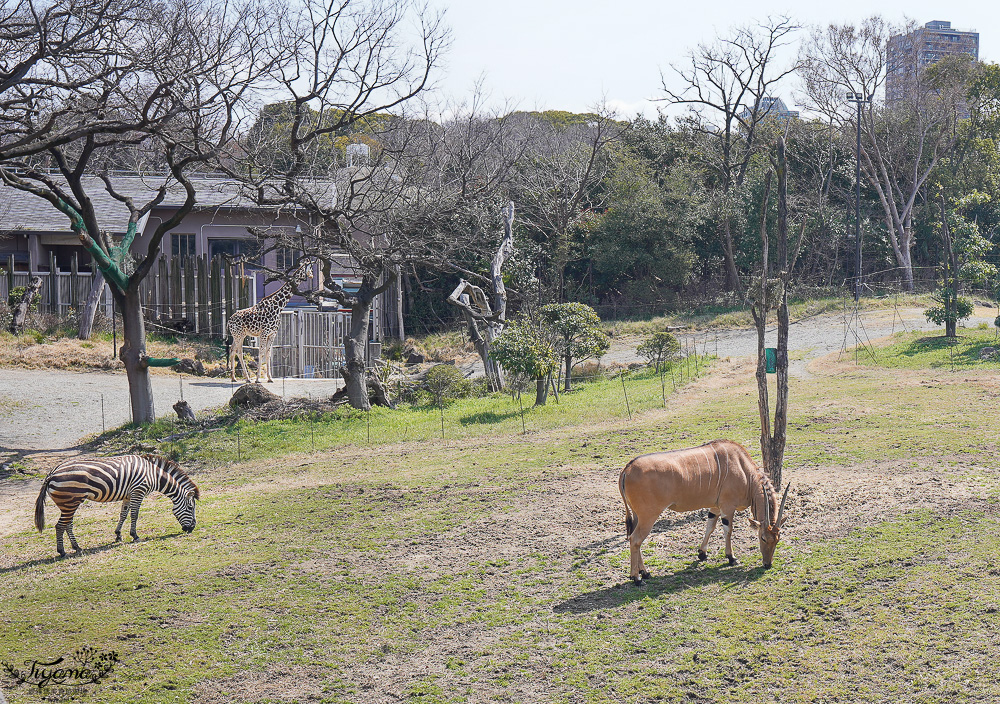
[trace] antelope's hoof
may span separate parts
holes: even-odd
[[[701,561],[706,561],[707,559],[707,555],[706,551],[700,550],[699,549],[698,556],[698,560]]]
[[[727,556],[729,566],[734,566],[737,564],[737,560],[732,556]]]
[[[640,570],[640,575],[642,579],[649,579],[651,576],[649,572],[645,570]]]
[[[644,586],[644,582],[641,576],[639,577],[632,577],[633,583],[635,586],[639,587]]]

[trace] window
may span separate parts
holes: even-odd
[[[220,255],[234,259],[244,258],[249,267],[259,266],[259,252],[255,241],[249,239],[231,238],[210,238],[208,242],[210,259]]]
[[[171,233],[171,253],[175,256],[185,259],[196,255],[195,244],[195,235],[186,233]]]
[[[276,251],[276,268],[279,270],[289,270],[297,265],[302,255],[300,251],[296,249],[288,247],[278,247]]]

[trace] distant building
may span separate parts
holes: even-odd
[[[789,109],[782,99],[777,97],[765,97],[761,99],[759,115],[761,119],[772,117],[781,122],[799,118],[799,111]],[[746,108],[741,116],[745,120],[749,120],[751,116],[751,111]]]
[[[978,61],[979,49],[979,32],[953,29],[949,21],[934,20],[906,34],[896,35],[888,40],[887,51],[886,102],[893,102],[903,98],[922,70],[947,56],[966,55]]]

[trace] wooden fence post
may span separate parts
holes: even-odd
[[[49,298],[48,302],[49,312],[59,315],[59,302],[58,279],[56,275],[57,271],[55,253],[51,250],[49,253],[49,265],[48,290]],[[38,309],[41,310],[41,304]]]
[[[196,304],[198,312],[198,332],[202,334],[211,334],[210,317],[210,311],[207,303],[209,298],[208,287],[209,268],[207,255],[203,254],[198,256],[195,277],[196,288],[198,293],[196,297]]]
[[[209,286],[210,294],[210,310],[212,322],[211,332],[214,334],[224,335],[224,329],[222,323],[222,293],[221,280],[222,278],[221,257],[216,256],[211,261]]]

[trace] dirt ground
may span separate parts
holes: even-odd
[[[388,552],[353,558],[355,573],[378,575],[384,564],[406,566],[428,583],[465,572],[470,562],[488,565],[535,555],[560,574],[626,549],[622,505],[617,488],[618,468],[585,463],[554,469],[544,492],[514,487],[456,486],[445,489],[442,500],[470,492],[497,494],[490,502],[498,509],[479,520],[414,543],[405,540],[390,545]],[[916,509],[930,509],[940,515],[985,507],[985,501],[955,472],[940,471],[941,458],[796,468],[794,490],[778,555],[793,540],[797,551],[808,550],[811,543],[884,521]],[[481,629],[474,622],[427,629],[418,652],[395,652],[388,648],[377,657],[356,664],[350,681],[358,687],[357,702],[406,701],[416,673],[433,676],[450,692],[474,686],[474,701],[491,701],[500,696],[522,702],[538,699],[537,683],[548,671],[526,661],[521,674],[501,689],[496,680],[467,682],[467,675],[447,667],[448,662],[482,663],[492,649],[504,649],[504,628]],[[209,704],[237,701],[320,701],[324,695],[316,684],[324,674],[304,666],[275,666],[262,672],[243,672],[231,678],[198,685],[197,701]],[[629,588],[624,571],[607,573],[593,590],[560,599],[558,580],[524,580],[520,585],[522,596],[541,605],[534,617],[541,623],[562,613],[593,613],[599,619],[603,609],[620,601],[621,590]],[[713,536],[708,563],[696,563],[696,550],[703,534],[705,511],[662,516],[644,549],[645,556],[691,556],[691,570],[726,568],[721,529]],[[39,481],[11,479],[0,473],[0,537],[26,529],[24,507],[33,504]],[[745,382],[752,363],[747,357],[722,358],[712,373],[681,390],[676,402],[697,404],[706,391]],[[313,474],[301,457],[275,461],[274,480],[229,490],[236,494],[328,485],[322,474]],[[844,331],[831,324],[822,344],[814,339],[799,367],[802,374],[838,374],[839,347],[818,352]],[[733,542],[739,570],[757,566],[760,560],[756,537],[742,514],[737,519]],[[509,586],[507,568],[486,568],[480,586],[488,597],[502,598]],[[362,456],[400,453],[399,445],[374,448],[342,448],[327,457],[348,464]],[[343,569],[342,556],[335,561],[311,560],[298,566],[306,572],[335,574]],[[39,467],[54,465],[68,453],[37,454]],[[524,441],[538,444],[539,452],[558,430],[535,434]],[[91,510],[107,512],[110,526],[118,507],[100,506]],[[383,492],[387,501],[403,490],[387,487]],[[980,468],[962,465],[968,459],[954,458],[961,470],[975,471]],[[655,590],[656,567],[648,587]],[[306,466],[305,473],[286,471]]]

